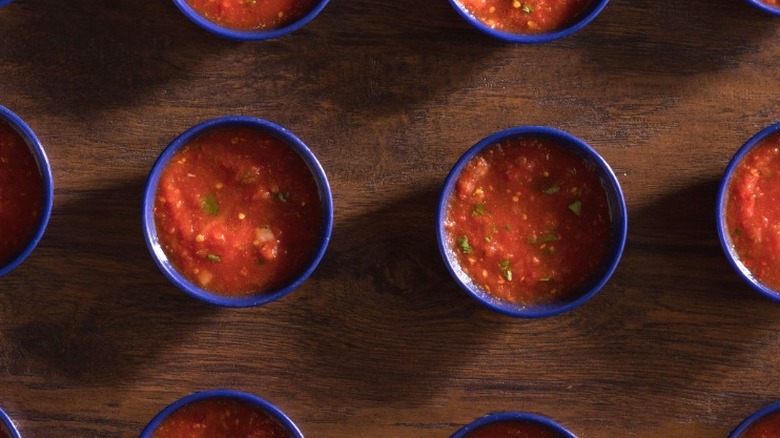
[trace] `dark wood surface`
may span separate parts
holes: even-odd
[[[614,0],[587,29],[557,42],[532,46],[508,45],[485,37],[460,19],[445,0],[333,0],[320,16],[294,35],[269,42],[241,43],[220,39],[193,25],[167,0],[19,0],[0,10],[0,103],[24,118],[39,135],[50,158],[56,185],[54,209],[46,234],[30,259],[0,281],[0,405],[14,418],[24,437],[133,437],[165,405],[196,390],[227,387],[259,394],[288,413],[308,438],[446,438],[464,424],[490,411],[529,410],[556,418],[581,437],[723,437],[751,412],[780,397],[780,306],[746,287],[726,262],[715,234],[714,197],[725,165],[742,142],[780,116],[780,19],[763,15],[740,0]],[[462,293],[443,267],[434,238],[435,206],[443,180],[455,160],[471,145],[497,130],[520,124],[542,124],[564,129],[589,142],[614,168],[625,192],[629,213],[629,237],[624,257],[611,281],[592,301],[568,314],[541,320],[517,320],[488,311]],[[277,302],[254,309],[218,309],[198,302],[171,286],[152,262],[141,235],[140,206],[144,181],[155,158],[178,133],[203,120],[229,114],[259,116],[287,126],[312,148],[328,174],[334,195],[335,223],[332,241],[318,271],[298,290]]]

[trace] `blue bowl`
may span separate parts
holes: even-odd
[[[49,162],[42,145],[34,133],[26,123],[14,113],[0,105],[0,122],[4,122],[8,124],[17,131],[27,144],[37,163],[41,176],[44,190],[42,204],[42,209],[38,224],[34,229],[30,240],[17,256],[4,265],[0,265],[0,277],[10,272],[20,264],[30,255],[41,239],[47,226],[51,213],[53,202],[53,179]]]
[[[478,419],[458,430],[451,438],[467,438],[469,434],[479,428],[490,424],[508,421],[519,421],[539,424],[545,426],[559,434],[561,438],[578,438],[574,434],[561,425],[551,419],[541,415],[529,413],[515,412],[506,412],[487,415]]]
[[[0,408],[0,431],[4,430],[8,433],[11,438],[22,438],[18,431],[16,427],[8,415]]]
[[[445,180],[443,189],[439,200],[437,216],[437,236],[440,253],[449,271],[460,287],[479,302],[491,309],[515,317],[536,318],[556,315],[574,309],[592,298],[607,282],[616,268],[624,250],[627,234],[627,214],[625,200],[617,178],[609,166],[599,154],[586,143],[570,134],[553,128],[538,126],[521,126],[498,132],[484,139],[469,149],[456,163]],[[481,289],[461,270],[457,257],[447,245],[447,234],[445,223],[449,200],[455,187],[457,180],[466,164],[479,153],[501,141],[520,137],[545,138],[552,139],[558,144],[571,150],[592,166],[600,177],[602,184],[607,196],[612,222],[610,248],[603,264],[586,285],[570,294],[570,299],[549,304],[530,307],[502,300]]]
[[[5,6],[9,4],[14,0],[0,0],[0,7],[1,7]]]
[[[151,438],[154,432],[165,419],[174,412],[186,405],[200,401],[211,399],[230,399],[249,404],[262,410],[275,420],[294,438],[304,438],[301,432],[288,416],[272,404],[265,400],[257,396],[248,393],[232,390],[220,389],[193,393],[176,401],[168,406],[154,417],[144,429],[138,438]]]
[[[596,18],[606,6],[609,0],[593,0],[593,3],[574,21],[564,28],[544,33],[528,34],[516,33],[498,30],[490,27],[475,17],[461,4],[459,0],[449,0],[454,9],[467,21],[473,26],[484,33],[490,36],[507,42],[528,44],[548,42],[568,36],[583,28]]]
[[[173,0],[174,4],[193,22],[212,33],[225,38],[243,41],[255,41],[266,40],[280,37],[294,32],[301,28],[315,18],[325,7],[329,0],[320,0],[309,12],[299,19],[282,27],[268,30],[237,30],[222,26],[206,18],[193,9],[186,0]]]
[[[207,121],[187,130],[168,145],[153,165],[146,184],[142,209],[143,213],[142,222],[144,237],[154,260],[167,278],[183,291],[210,304],[227,307],[245,307],[262,305],[281,298],[300,286],[312,273],[323,257],[331,236],[333,221],[333,207],[332,194],[324,171],[314,155],[300,139],[282,126],[262,119],[240,116],[228,116]],[[308,166],[317,185],[321,202],[322,218],[321,234],[313,255],[298,276],[286,284],[248,296],[230,297],[213,293],[194,284],[181,275],[171,263],[162,248],[156,231],[153,212],[155,195],[162,172],[173,155],[200,134],[210,130],[230,126],[241,126],[255,128],[266,132],[284,142],[298,153]]]
[[[759,0],[746,0],[749,4],[771,15],[780,16],[780,7],[776,7],[766,4]]]
[[[764,417],[780,410],[780,402],[775,402],[759,410],[744,420],[729,434],[728,438],[738,438],[752,426]]]
[[[752,149],[766,138],[780,131],[780,123],[776,123],[760,131],[747,141],[736,153],[727,166],[720,184],[717,197],[716,212],[717,231],[721,245],[729,262],[743,280],[759,293],[776,301],[780,302],[780,292],[766,286],[756,279],[740,260],[738,255],[735,251],[727,230],[726,217],[726,207],[729,183],[734,172],[742,160]]]

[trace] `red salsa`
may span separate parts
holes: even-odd
[[[767,415],[760,419],[739,436],[739,438],[780,438],[780,412],[774,412]]]
[[[508,420],[493,423],[480,427],[467,434],[464,438],[563,438],[559,432],[545,425],[529,421],[515,420]]]
[[[247,127],[217,128],[199,135],[175,154],[161,174],[155,198],[154,213],[156,228],[163,250],[181,275],[204,289],[227,296],[244,296],[279,286],[295,278],[314,254],[321,230],[321,206],[318,189],[309,168],[301,157],[284,142],[259,129]]]
[[[751,149],[736,167],[728,185],[725,222],[733,248],[741,262],[759,282],[775,290],[780,291],[780,132],[769,137]]]
[[[18,134],[16,130],[6,123],[0,121],[0,266],[7,264],[21,252],[31,239],[35,230],[39,223],[42,211],[44,194],[42,178],[36,160],[23,138]]]
[[[300,19],[314,8],[319,0],[187,0],[188,4],[199,14],[218,25],[237,30],[271,30],[283,27]]]
[[[10,438],[10,434],[6,431],[6,429],[1,426],[0,427],[0,438]]]
[[[563,28],[572,23],[583,14],[590,5],[593,0],[458,0],[461,5],[474,17],[489,27],[500,31],[523,34],[534,34],[555,31]]]
[[[206,399],[186,405],[171,414],[163,420],[153,433],[152,438],[291,438],[291,434],[281,425],[267,414],[264,410],[241,401],[230,399]]]
[[[761,2],[765,4],[773,7],[780,8],[780,0],[761,0]]]
[[[465,274],[485,291],[501,299],[523,305],[547,304],[566,297],[589,280],[605,259],[610,241],[610,214],[606,193],[594,168],[573,152],[548,139],[540,138],[519,138],[500,142],[482,151],[468,162],[459,176],[449,203],[445,225],[448,235],[448,243]]]

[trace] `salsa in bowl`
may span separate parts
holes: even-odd
[[[332,197],[325,173],[314,155],[303,142],[283,127],[261,119],[234,116],[211,120],[191,128],[177,138],[163,151],[150,172],[143,199],[143,228],[147,244],[154,259],[164,274],[179,288],[196,297],[212,304],[233,307],[257,306],[280,298],[299,286],[309,277],[323,256],[331,235],[333,214]]]
[[[748,417],[741,423],[729,434],[728,438],[767,438],[780,436],[780,402],[775,402],[759,410]]]
[[[0,236],[0,276],[5,275],[23,262],[32,252],[42,238],[50,217],[53,201],[53,182],[50,165],[42,145],[34,133],[24,121],[5,107],[0,106],[0,229],[4,231]]]
[[[458,430],[451,438],[577,438],[574,434],[553,420],[544,416],[536,414],[519,412],[508,412],[488,415],[478,419]]]
[[[780,122],[762,130],[746,142],[736,153],[725,170],[718,193],[716,212],[718,234],[725,254],[730,263],[746,283],[762,294],[776,301],[780,301],[780,225],[780,142]]]
[[[292,420],[274,405],[259,397],[248,393],[232,390],[210,390],[191,394],[171,404],[154,417],[142,432],[139,438],[208,438],[212,437],[241,438],[249,437],[264,438],[303,438],[302,434]]]
[[[568,133],[547,127],[528,126],[513,128],[491,135],[468,150],[454,166],[445,181],[438,207],[438,241],[441,254],[448,269],[461,288],[489,308],[512,316],[537,317],[554,315],[577,307],[595,295],[608,281],[620,259],[626,241],[627,219],[625,203],[617,178],[604,160],[588,145]]]

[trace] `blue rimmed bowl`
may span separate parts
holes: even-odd
[[[608,4],[609,0],[593,0],[591,4],[574,20],[564,27],[556,30],[540,33],[519,33],[500,30],[494,28],[486,24],[474,16],[466,7],[461,4],[460,0],[449,0],[452,6],[458,13],[464,19],[480,31],[494,38],[512,43],[532,44],[549,42],[555,40],[568,36],[580,30],[586,26],[597,17]]]
[[[1,7],[5,6],[9,4],[14,0],[0,0],[0,7]]]
[[[537,414],[521,412],[505,412],[503,413],[497,413],[484,416],[463,427],[453,434],[450,438],[468,438],[469,434],[483,427],[497,423],[512,422],[528,423],[541,426],[559,435],[559,438],[578,438],[574,434],[558,423],[547,417]]]
[[[479,302],[492,310],[514,317],[536,318],[556,315],[573,309],[583,304],[597,294],[608,281],[618,264],[623,252],[627,236],[627,213],[624,196],[616,176],[604,159],[584,141],[564,131],[544,126],[520,126],[498,132],[482,140],[468,150],[455,164],[445,180],[438,204],[437,219],[437,239],[440,253],[448,270],[462,290]],[[457,256],[448,243],[448,235],[446,225],[449,203],[459,177],[466,165],[478,154],[502,141],[520,138],[533,138],[548,139],[573,152],[594,169],[606,194],[610,217],[610,240],[606,256],[598,269],[583,286],[568,294],[568,298],[543,305],[528,306],[503,300],[485,291],[472,280],[461,268]]]
[[[745,419],[728,435],[728,438],[739,438],[749,429],[754,425],[758,423],[769,415],[780,413],[780,402],[775,402],[762,408]]]
[[[256,41],[267,40],[281,37],[292,33],[300,29],[314,19],[325,7],[330,0],[319,0],[309,12],[297,20],[281,27],[267,30],[238,30],[218,24],[206,18],[190,6],[187,0],[173,0],[174,4],[180,9],[183,14],[200,27],[214,34],[225,38],[242,41]]]
[[[748,4],[753,6],[766,13],[776,16],[780,16],[780,7],[771,6],[765,3],[760,0],[746,0]]]
[[[726,258],[741,278],[750,286],[761,294],[780,303],[780,292],[764,284],[756,278],[740,259],[739,255],[735,249],[728,231],[726,212],[728,201],[730,184],[735,172],[744,159],[756,146],[761,144],[765,139],[780,132],[780,123],[776,123],[761,130],[747,141],[735,154],[725,169],[718,191],[716,206],[716,221],[718,236]]]
[[[185,406],[198,402],[209,400],[232,400],[247,404],[262,411],[279,424],[293,438],[304,438],[302,433],[291,419],[283,412],[278,408],[269,402],[255,395],[240,391],[224,389],[215,389],[191,394],[180,399],[169,405],[155,416],[148,424],[141,433],[139,438],[151,438],[158,427],[164,421],[172,414]]]
[[[7,413],[0,409],[0,431],[6,431],[11,438],[22,438],[16,427],[11,419],[7,414]]]
[[[208,303],[225,307],[246,307],[263,305],[281,298],[300,286],[313,272],[322,258],[330,240],[333,224],[333,206],[332,193],[325,173],[318,160],[308,147],[296,136],[285,128],[275,123],[261,119],[243,116],[228,116],[207,121],[187,130],[168,145],[155,162],[147,180],[142,205],[142,226],[146,243],[154,260],[165,276],[175,285],[188,294]],[[212,292],[196,285],[181,275],[169,259],[163,249],[155,226],[154,211],[155,198],[160,178],[166,166],[175,154],[199,135],[212,130],[227,127],[247,127],[260,130],[282,141],[299,155],[307,165],[316,184],[320,200],[321,220],[321,230],[312,256],[292,280],[282,285],[246,296],[228,296]]]
[[[43,147],[41,143],[32,130],[21,118],[5,107],[0,106],[0,121],[8,124],[20,135],[27,145],[36,162],[41,177],[43,190],[40,216],[29,240],[19,253],[6,263],[0,266],[0,276],[7,274],[21,264],[33,251],[41,239],[46,229],[50,217],[53,204],[53,181],[50,164]]]

